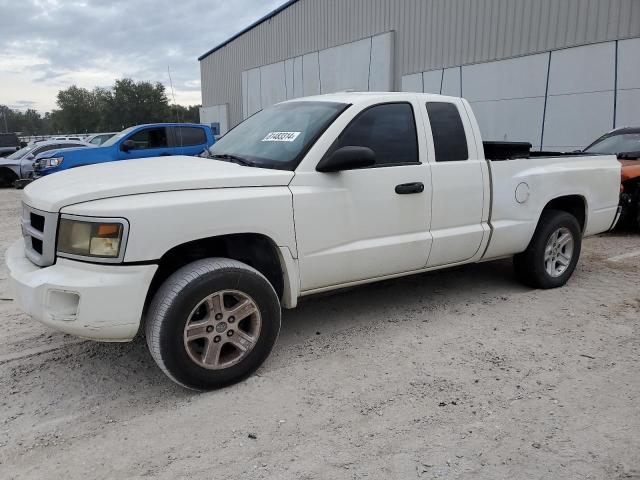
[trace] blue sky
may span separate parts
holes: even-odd
[[[197,57],[279,6],[283,0],[0,0],[0,103],[19,109],[34,108],[42,112],[54,109],[56,92],[73,84],[87,88],[112,85],[115,79],[125,76],[139,80],[160,81],[168,87],[167,66],[170,66],[177,103],[186,104],[200,104],[200,75]]]

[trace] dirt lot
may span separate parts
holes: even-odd
[[[535,478],[640,478],[640,236],[626,232],[587,239],[577,271],[567,287],[551,291],[530,290],[514,282],[509,261],[492,262],[386,282],[304,301],[299,309],[285,313],[281,336],[272,356],[257,374],[244,383],[219,391],[198,395],[175,386],[156,368],[142,340],[127,344],[102,344],[83,341],[49,330],[21,313],[11,299],[4,262],[0,269],[0,478],[202,478],[223,479],[280,478],[290,479]],[[19,236],[20,192],[0,189],[0,252]],[[637,254],[620,260],[614,257],[633,251]]]

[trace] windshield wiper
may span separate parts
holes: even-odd
[[[210,158],[219,159],[229,161],[233,163],[236,163],[240,165],[247,166],[251,167],[256,165],[254,163],[242,157],[236,155],[228,154],[210,154]]]

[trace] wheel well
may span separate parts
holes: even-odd
[[[6,182],[11,183],[19,178],[17,174],[11,169],[6,167],[0,167],[0,184],[6,181]]]
[[[159,266],[150,285],[145,304],[145,309],[162,283],[174,272],[183,266],[200,259],[211,257],[223,257],[240,261],[254,268],[264,275],[274,288],[279,298],[282,299],[284,287],[283,271],[280,262],[277,247],[273,241],[264,235],[249,233],[245,234],[233,234],[201,239],[176,246],[164,254],[158,263]]]
[[[559,210],[564,211],[574,216],[578,221],[583,232],[585,228],[586,218],[586,203],[584,197],[577,195],[571,195],[567,196],[559,197],[552,200],[544,207],[543,211],[550,210]]]

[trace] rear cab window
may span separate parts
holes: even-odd
[[[199,127],[175,127],[175,139],[176,145],[181,146],[192,146],[203,145],[207,143],[206,133],[204,129]]]
[[[432,133],[434,145],[436,162],[464,161],[469,159],[467,140],[463,123],[457,105],[453,103],[445,102],[427,102],[426,106]]]

